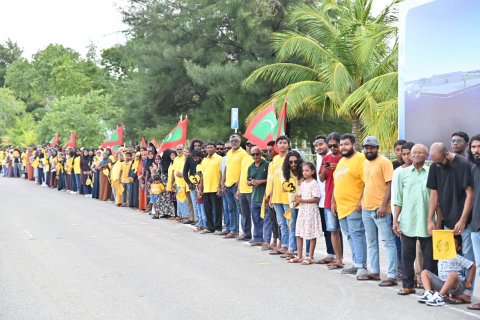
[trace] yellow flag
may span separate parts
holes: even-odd
[[[180,190],[178,192],[176,197],[178,201],[179,201],[183,203],[186,199],[186,195],[185,190],[184,188],[180,188]]]
[[[434,260],[444,260],[451,259],[455,258],[457,254],[456,251],[453,230],[433,230],[432,236],[433,246],[433,256]]]
[[[37,168],[39,165],[39,158],[37,158],[39,157],[35,158],[31,165],[33,166],[31,167]]]

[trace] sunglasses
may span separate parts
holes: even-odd
[[[452,139],[451,142],[453,144],[461,144],[465,143],[465,140],[463,139]]]
[[[329,149],[334,148],[338,148],[338,144],[334,144],[332,145],[328,145],[328,148],[331,148]]]
[[[261,153],[251,153],[251,155],[252,157],[257,156],[261,156]]]
[[[294,161],[289,161],[290,164],[297,164],[298,162],[298,160],[292,160]]]

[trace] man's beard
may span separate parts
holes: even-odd
[[[345,153],[342,153],[342,156],[347,158],[353,155],[354,151],[353,147],[352,149],[351,149]]]
[[[366,153],[365,155],[367,159],[367,160],[371,161],[375,160],[378,156],[378,154],[374,153],[376,154],[372,153]]]
[[[480,154],[474,154],[473,156],[473,160],[476,165],[480,166]]]

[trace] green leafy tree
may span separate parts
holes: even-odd
[[[18,45],[18,44],[10,39],[7,39],[4,44],[0,44],[0,87],[3,87],[5,82],[5,76],[7,68],[10,65],[20,58],[22,53],[22,49]]]
[[[396,17],[394,9],[395,0],[375,17],[372,12],[372,0],[326,0],[317,6],[300,5],[294,8],[289,16],[291,25],[290,30],[273,34],[272,40],[276,62],[260,68],[251,73],[244,83],[248,89],[266,80],[282,87],[272,97],[259,105],[249,118],[274,99],[279,109],[287,96],[289,105],[288,112],[288,119],[300,118],[319,113],[345,117],[351,120],[353,133],[359,138],[361,135],[374,134],[379,137],[383,148],[389,148],[397,135],[397,61],[398,57],[397,30],[394,24]]]
[[[0,135],[6,134],[7,130],[15,120],[16,117],[24,113],[26,109],[26,107],[24,103],[13,95],[12,91],[7,88],[0,88]]]
[[[14,125],[7,129],[8,142],[13,145],[25,147],[31,145],[36,145],[37,141],[37,135],[35,130],[36,124],[34,118],[31,114],[27,113],[25,115],[21,116],[15,118]]]
[[[44,143],[48,141],[53,137],[55,133],[59,133],[63,143],[70,135],[71,131],[77,132],[77,145],[90,148],[99,146],[104,138],[104,133],[109,129],[118,125],[116,118],[118,110],[111,102],[110,96],[98,91],[93,91],[83,96],[70,96],[62,98],[54,102],[51,108],[38,123],[37,130],[39,141]]]

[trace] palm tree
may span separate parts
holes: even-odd
[[[246,121],[250,121],[257,112],[273,101],[279,109],[288,95],[288,118],[299,118],[320,112],[351,119],[353,132],[357,139],[366,135],[377,135],[383,147],[388,149],[398,134],[397,123],[397,70],[398,50],[395,5],[399,0],[394,0],[377,15],[373,17],[372,8],[372,0],[325,0],[319,7],[303,5],[295,7],[289,16],[293,30],[272,34],[272,40],[277,62],[260,68],[252,72],[244,82],[245,87],[253,88],[258,81],[267,80],[280,87],[268,100],[260,104],[250,115]]]

